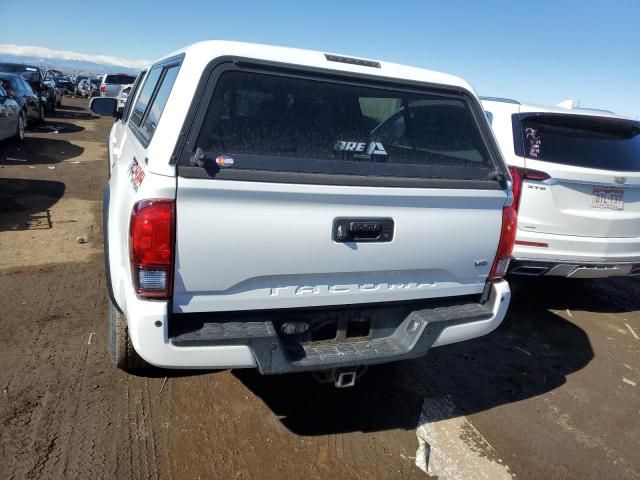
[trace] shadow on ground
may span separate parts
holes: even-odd
[[[624,277],[601,279],[576,279],[545,277],[539,278],[510,278],[510,284],[513,296],[519,300],[533,303],[537,301],[543,302],[546,308],[554,310],[575,310],[596,313],[623,313],[640,310],[640,298],[636,293],[640,287],[640,277]]]
[[[53,181],[18,179],[12,178],[0,178],[0,231],[10,231],[44,229],[53,228],[49,209],[61,198],[65,191],[65,183]]]
[[[37,125],[29,126],[29,131],[36,133],[56,133],[60,134],[75,133],[80,132],[85,130],[85,128],[81,126],[71,123],[67,122],[63,122],[49,119],[45,124],[41,125]]]
[[[58,110],[65,110],[74,111],[85,112],[87,111],[86,108],[77,106],[65,105],[63,102],[63,105],[59,107],[58,106]]]
[[[58,108],[55,112],[51,113],[46,117],[47,121],[54,121],[58,119],[65,119],[73,121],[78,120],[92,120],[100,118],[100,117],[91,113],[85,109],[74,108],[73,111],[66,107],[63,106]]]
[[[548,305],[537,296],[514,298],[508,316],[498,330],[487,336],[466,342],[433,349],[425,358],[372,367],[354,388],[340,390],[328,385],[318,384],[307,374],[262,377],[254,370],[240,370],[232,372],[270,408],[286,428],[297,434],[309,436],[342,433],[357,431],[370,432],[393,429],[415,430],[424,400],[448,397],[456,407],[456,411],[442,411],[438,420],[485,411],[501,405],[526,399],[554,390],[565,383],[567,376],[585,367],[594,356],[588,336],[581,328],[548,310]]]
[[[0,165],[22,165],[55,164],[79,156],[84,152],[84,148],[64,140],[49,138],[27,136],[23,142],[10,141],[0,144]]]

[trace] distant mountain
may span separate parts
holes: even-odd
[[[106,65],[88,61],[50,58],[41,58],[32,56],[14,55],[4,53],[0,53],[0,62],[25,63],[44,67],[48,69],[53,69],[60,70],[66,73],[78,73],[102,75],[108,73],[123,73],[136,74],[139,70],[120,66]]]

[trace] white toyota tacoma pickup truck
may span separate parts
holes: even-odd
[[[517,228],[510,178],[478,98],[469,85],[455,76],[411,67],[320,52],[210,40],[173,53],[145,69],[136,80],[123,110],[114,98],[93,98],[92,111],[117,117],[108,140],[110,178],[104,193],[105,255],[109,294],[110,359],[120,368],[135,368],[147,363],[164,368],[256,368],[263,374],[309,371],[332,372],[338,386],[353,385],[358,367],[422,356],[431,348],[488,334],[503,321],[511,296],[505,277]]]

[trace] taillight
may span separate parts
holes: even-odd
[[[101,94],[106,94],[106,85],[101,85],[100,90]]]
[[[488,280],[493,281],[503,279],[507,273],[515,241],[517,228],[517,211],[514,205],[503,208],[502,217],[502,225],[499,243],[496,255]]]
[[[134,286],[138,295],[147,298],[170,298],[172,291],[173,268],[174,254],[174,236],[175,204],[173,200],[159,199],[150,199],[137,202],[132,211],[130,222],[130,233],[129,244]]]
[[[5,90],[9,95],[13,96],[15,95],[15,91],[11,88],[5,88]]]
[[[522,192],[523,180],[539,181],[543,181],[551,178],[548,174],[540,171],[517,167],[510,166],[509,169],[513,182],[513,186],[514,206],[516,210],[519,210],[520,203]]]

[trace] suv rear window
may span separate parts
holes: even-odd
[[[329,174],[470,179],[487,179],[494,168],[478,124],[465,97],[454,94],[424,93],[281,75],[230,70],[222,73],[217,82],[197,140],[197,146],[212,159],[224,154],[233,158],[233,169]]]
[[[567,165],[590,168],[620,171],[640,171],[640,122],[629,120],[601,117],[563,114],[520,114],[513,117],[515,153],[526,158]]]
[[[104,81],[105,84],[118,84],[122,85],[131,84],[135,81],[136,76],[122,75],[117,75],[111,74],[107,75]]]

